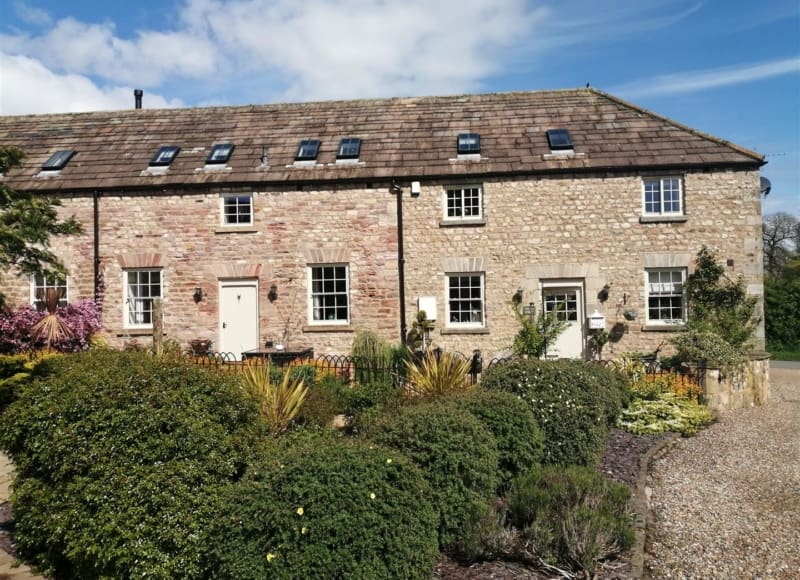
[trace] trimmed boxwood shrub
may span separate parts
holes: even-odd
[[[209,533],[209,566],[215,577],[245,579],[278,578],[282,579],[307,578],[430,578],[434,559],[437,553],[436,514],[430,502],[431,491],[422,473],[409,459],[394,451],[325,434],[305,433],[301,430],[288,436],[270,456],[257,463],[242,480],[227,490],[219,513]]]
[[[533,467],[541,463],[544,451],[544,436],[530,407],[517,396],[499,391],[476,390],[466,394],[452,397],[450,401],[452,405],[467,411],[478,419],[493,435],[497,444],[499,453],[498,472],[499,487],[498,491],[502,492],[514,477],[527,472]]]
[[[609,429],[628,400],[627,386],[624,379],[613,371],[595,364],[579,361],[544,361],[529,359],[494,365],[485,372],[481,382],[482,389],[509,392],[518,396],[529,405],[545,435],[545,463],[568,465],[573,464],[590,465],[596,462],[604,447]]]
[[[370,438],[376,442],[404,453],[422,468],[432,488],[433,502],[439,513],[439,539],[441,547],[447,547],[457,541],[460,533],[466,526],[482,517],[497,486],[498,451],[493,435],[470,413],[439,403],[433,402],[399,408],[396,413],[386,416],[371,427]]]
[[[139,352],[92,351],[43,361],[34,371],[34,380],[22,389],[18,399],[6,410],[0,430],[0,443],[14,461],[18,474],[14,495],[16,538],[21,555],[55,576],[88,578],[146,576],[156,578],[201,576],[202,533],[213,516],[212,504],[217,487],[239,479],[244,470],[257,429],[257,411],[238,384],[238,377],[209,372],[184,362],[159,360]]]
[[[389,382],[370,382],[366,383],[357,383],[346,390],[346,403],[345,412],[349,415],[355,416],[364,411],[385,405],[397,405],[402,395],[401,389],[393,385]]]
[[[301,407],[297,417],[299,423],[311,426],[325,426],[330,425],[334,417],[345,412],[345,408],[347,388],[336,376],[328,375],[317,381],[308,384],[308,396]]]

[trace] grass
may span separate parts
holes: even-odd
[[[800,352],[791,351],[787,351],[769,350],[772,356],[772,360],[785,361],[800,361]]]

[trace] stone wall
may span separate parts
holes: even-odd
[[[512,295],[522,287],[522,305],[532,301],[541,307],[541,280],[551,278],[580,279],[585,285],[585,315],[596,310],[605,316],[608,331],[616,324],[622,338],[605,346],[604,357],[611,358],[627,351],[650,352],[672,335],[645,328],[645,267],[680,263],[691,268],[691,261],[703,243],[717,251],[730,277],[745,276],[750,294],[763,295],[759,177],[757,172],[684,173],[685,222],[639,223],[642,210],[642,176],[595,175],[528,179],[423,183],[420,197],[407,199],[404,207],[407,310],[412,321],[418,296],[437,296],[437,324],[432,336],[438,345],[467,352],[479,347],[489,358],[509,348],[519,327],[511,308]],[[445,267],[451,267],[455,258],[485,266],[486,330],[458,332],[445,329]],[[484,185],[484,223],[462,226],[442,226],[444,189],[448,185]],[[608,300],[601,302],[597,295],[604,285],[610,286]],[[629,309],[639,312],[636,321],[625,320],[623,312]],[[759,341],[763,343],[763,324],[759,330]]]
[[[399,342],[399,316],[395,198],[385,189],[345,189],[322,191],[256,191],[253,196],[254,218],[252,226],[221,227],[220,194],[253,192],[216,189],[210,193],[176,192],[155,195],[149,194],[103,195],[100,199],[100,258],[106,286],[104,315],[105,337],[115,347],[133,339],[146,345],[152,338],[151,331],[124,329],[123,268],[157,266],[163,273],[164,332],[185,347],[189,339],[211,339],[216,349],[219,341],[219,280],[234,278],[257,279],[261,346],[267,339],[286,343],[287,347],[311,345],[318,352],[349,352],[355,328],[370,328],[390,341]],[[308,264],[319,259],[345,262],[349,265],[351,318],[349,326],[309,328]],[[92,199],[85,198],[63,199],[62,214],[77,216],[86,232],[78,237],[57,241],[56,252],[69,267],[69,300],[93,296]],[[30,293],[28,280],[20,280],[10,293],[11,303],[28,303]],[[193,299],[194,288],[201,287],[204,297],[198,304]],[[278,296],[274,303],[266,296],[274,283]]]
[[[476,180],[423,181],[420,196],[410,197],[408,184],[403,184],[407,324],[410,329],[417,310],[417,296],[436,297],[437,307],[434,344],[467,353],[480,348],[486,360],[509,349],[519,326],[511,307],[512,296],[521,288],[523,305],[533,301],[540,310],[543,280],[566,279],[580,282],[584,290],[584,316],[596,310],[606,317],[606,328],[619,330],[619,340],[604,347],[606,359],[630,351],[652,351],[672,334],[645,328],[645,266],[688,265],[703,243],[717,251],[730,277],[745,276],[750,294],[763,295],[759,172],[728,171],[684,173],[685,221],[642,223],[642,179],[640,175],[598,174]],[[123,267],[154,265],[163,269],[165,333],[184,345],[197,337],[219,342],[219,280],[231,278],[258,279],[260,342],[288,335],[287,346],[312,346],[319,353],[349,353],[354,328],[370,328],[391,342],[400,342],[396,198],[386,189],[341,185],[323,190],[254,188],[254,225],[245,227],[220,227],[220,195],[227,193],[252,193],[252,189],[173,190],[102,195],[100,199],[100,258],[106,286],[104,321],[108,342],[117,346],[132,338],[149,341],[149,332],[124,330],[122,297]],[[307,264],[332,258],[349,263],[351,325],[322,328],[309,326]],[[79,236],[55,242],[54,247],[69,269],[70,300],[93,296],[92,196],[63,196],[63,215],[76,215],[86,231]],[[485,276],[485,328],[464,331],[445,328],[446,272],[480,270]],[[483,186],[483,221],[469,225],[442,224],[444,188],[449,184]],[[30,282],[6,278],[4,287],[13,305],[29,302]],[[271,302],[266,294],[274,283],[279,297]],[[198,304],[191,298],[197,286],[205,296]],[[637,320],[625,320],[624,310],[638,311]],[[607,301],[597,296],[608,285]],[[763,324],[758,338],[763,343]]]
[[[770,358],[768,354],[752,354],[750,360],[737,369],[726,371],[711,368],[702,370],[698,373],[699,382],[703,388],[708,407],[714,411],[726,411],[749,407],[766,403],[770,396],[770,384],[769,380]]]

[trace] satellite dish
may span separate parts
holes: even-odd
[[[771,189],[771,184],[770,180],[764,177],[760,177],[760,190],[761,194],[765,197],[770,193]]]

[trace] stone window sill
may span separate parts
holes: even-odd
[[[677,325],[645,325],[640,329],[644,332],[679,332],[685,330],[686,328],[685,324],[681,324]]]
[[[134,329],[128,329],[116,332],[115,336],[119,338],[130,337],[136,337],[153,336],[154,333],[152,328],[138,328]],[[166,332],[162,334],[166,337]]]
[[[482,218],[480,219],[449,220],[440,220],[439,225],[440,228],[458,227],[478,227],[486,225],[486,219]]]
[[[451,327],[447,328],[443,328],[441,331],[441,335],[487,335],[491,333],[488,327],[474,328],[460,328]]]
[[[215,234],[227,234],[250,233],[257,233],[260,231],[256,228],[251,226],[224,226],[215,228]]]
[[[354,332],[354,327],[351,325],[319,324],[321,325],[306,325],[301,328],[304,333],[332,333],[337,332],[346,333],[350,333]]]
[[[674,215],[652,216],[646,215],[648,216],[640,216],[639,223],[682,223],[688,221],[688,217],[684,215]]]

